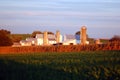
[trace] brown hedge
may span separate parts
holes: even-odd
[[[38,53],[47,52],[73,52],[88,51],[93,51],[108,50],[120,50],[120,42],[111,42],[107,44],[101,44],[97,45],[93,44],[91,45],[68,45],[64,46],[66,45],[62,45],[48,46],[35,46],[21,47],[0,47],[0,53],[33,53],[40,52]]]

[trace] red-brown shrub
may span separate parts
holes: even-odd
[[[0,53],[33,53],[40,52],[38,53],[47,52],[73,52],[88,51],[92,51],[107,50],[120,50],[120,44],[119,46],[120,42],[111,42],[107,44],[103,44],[95,45],[97,44],[87,45],[63,45],[49,46],[35,46],[21,47],[0,47]]]

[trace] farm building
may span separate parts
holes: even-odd
[[[47,35],[41,34],[36,34],[37,44],[38,45],[51,45],[56,43],[56,38],[54,34],[48,34],[44,33]]]
[[[79,43],[82,45],[89,44],[89,41],[87,41],[87,28],[84,26],[82,26],[82,28],[80,30],[81,33],[76,35],[69,35],[71,34],[62,36],[60,33],[60,31],[56,31],[56,34],[52,33],[53,34],[48,33],[50,32],[44,31],[44,33],[38,34],[37,33],[35,38],[26,38],[26,40],[22,41],[24,40],[20,41],[21,46],[22,45],[23,46],[27,46],[38,45],[36,46],[41,45],[50,45],[62,43],[64,45],[71,45],[69,44],[75,45]]]
[[[20,42],[21,46],[28,46],[37,45],[37,39],[35,38],[26,38],[26,40],[21,40]]]
[[[21,46],[31,46],[32,45],[31,41],[21,40],[20,42]]]
[[[36,34],[37,41],[38,45],[51,45],[62,42],[62,35],[60,34],[61,33],[57,31],[56,34],[57,35],[52,34],[48,34],[46,30],[44,33],[45,34]],[[57,41],[58,39],[58,43]]]
[[[43,34],[36,34],[37,44],[38,45],[43,45]]]
[[[64,35],[63,38],[63,45],[70,45],[71,44],[76,45],[76,39],[74,35]]]
[[[44,45],[52,45],[57,43],[61,43],[62,41],[62,36],[58,30],[56,33],[56,35],[52,34],[48,34],[48,32],[46,31],[42,34],[36,34],[36,37],[34,38],[26,38],[26,40],[21,40],[20,42],[21,46],[28,46],[37,45],[35,46]]]
[[[35,38],[26,38],[26,41],[31,42],[31,45],[37,45],[37,39]]]

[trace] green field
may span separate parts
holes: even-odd
[[[62,53],[42,53],[24,54],[0,54],[0,80],[120,80],[120,51],[101,51],[97,52],[97,51],[95,52],[86,52]]]

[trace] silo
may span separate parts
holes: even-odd
[[[80,36],[81,44],[85,45],[87,40],[87,32],[86,34],[87,28],[84,26],[81,27],[81,32]]]
[[[60,43],[60,31],[56,31],[56,43]]]
[[[48,45],[48,34],[46,30],[43,35],[43,45]]]

